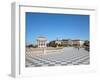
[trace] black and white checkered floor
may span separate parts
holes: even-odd
[[[90,63],[89,60],[89,52],[85,50],[82,48],[78,50],[77,48],[69,47],[70,48],[65,48],[60,52],[61,51],[57,52],[53,52],[52,54],[47,54],[49,53],[35,56],[31,54],[26,54],[26,67],[34,67],[45,66],[49,66],[64,65],[82,65],[80,64],[85,65],[86,65]]]

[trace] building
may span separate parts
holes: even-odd
[[[62,42],[61,44],[61,40],[55,40],[51,41],[47,44],[49,48],[50,47],[57,47],[61,46]]]
[[[46,37],[40,36],[37,38],[37,47],[40,48],[45,48],[46,46],[46,41],[47,41]]]
[[[85,42],[86,41],[80,40],[80,46],[83,47]]]
[[[78,46],[82,47],[84,43],[84,41],[77,39],[75,40],[73,40],[73,46]]]
[[[62,42],[62,46],[68,47],[66,46],[72,46],[73,43],[72,40],[68,39],[62,39],[61,42]]]
[[[55,44],[61,45],[61,40],[55,40]]]
[[[68,39],[64,39],[60,40],[56,39],[58,40],[50,41],[48,45],[48,46],[53,47],[63,47],[72,46],[72,40]]]
[[[80,46],[80,40],[78,39],[74,40],[72,40],[73,42],[73,46]]]
[[[49,47],[65,47],[72,46],[79,47],[83,47],[83,45],[85,41],[83,41],[79,39],[74,40],[68,39],[67,39],[57,40],[59,39],[51,41],[47,44],[46,41],[47,41],[46,37],[41,36],[37,38],[37,47],[40,48],[44,48],[48,46]]]

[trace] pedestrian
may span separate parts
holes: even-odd
[[[80,48],[81,47],[78,47],[78,51]]]

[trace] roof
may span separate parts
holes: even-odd
[[[74,41],[80,41],[80,39],[74,39],[76,40],[71,40]]]
[[[37,36],[37,40],[47,40],[46,37],[42,36],[39,36],[38,38]]]

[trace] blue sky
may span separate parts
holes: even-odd
[[[36,40],[38,36],[44,36],[46,37],[48,41],[54,40],[58,38],[59,39],[74,39],[89,40],[89,15],[83,15],[67,14],[58,14],[44,13],[40,13],[26,12],[26,44],[31,44],[36,43]]]

